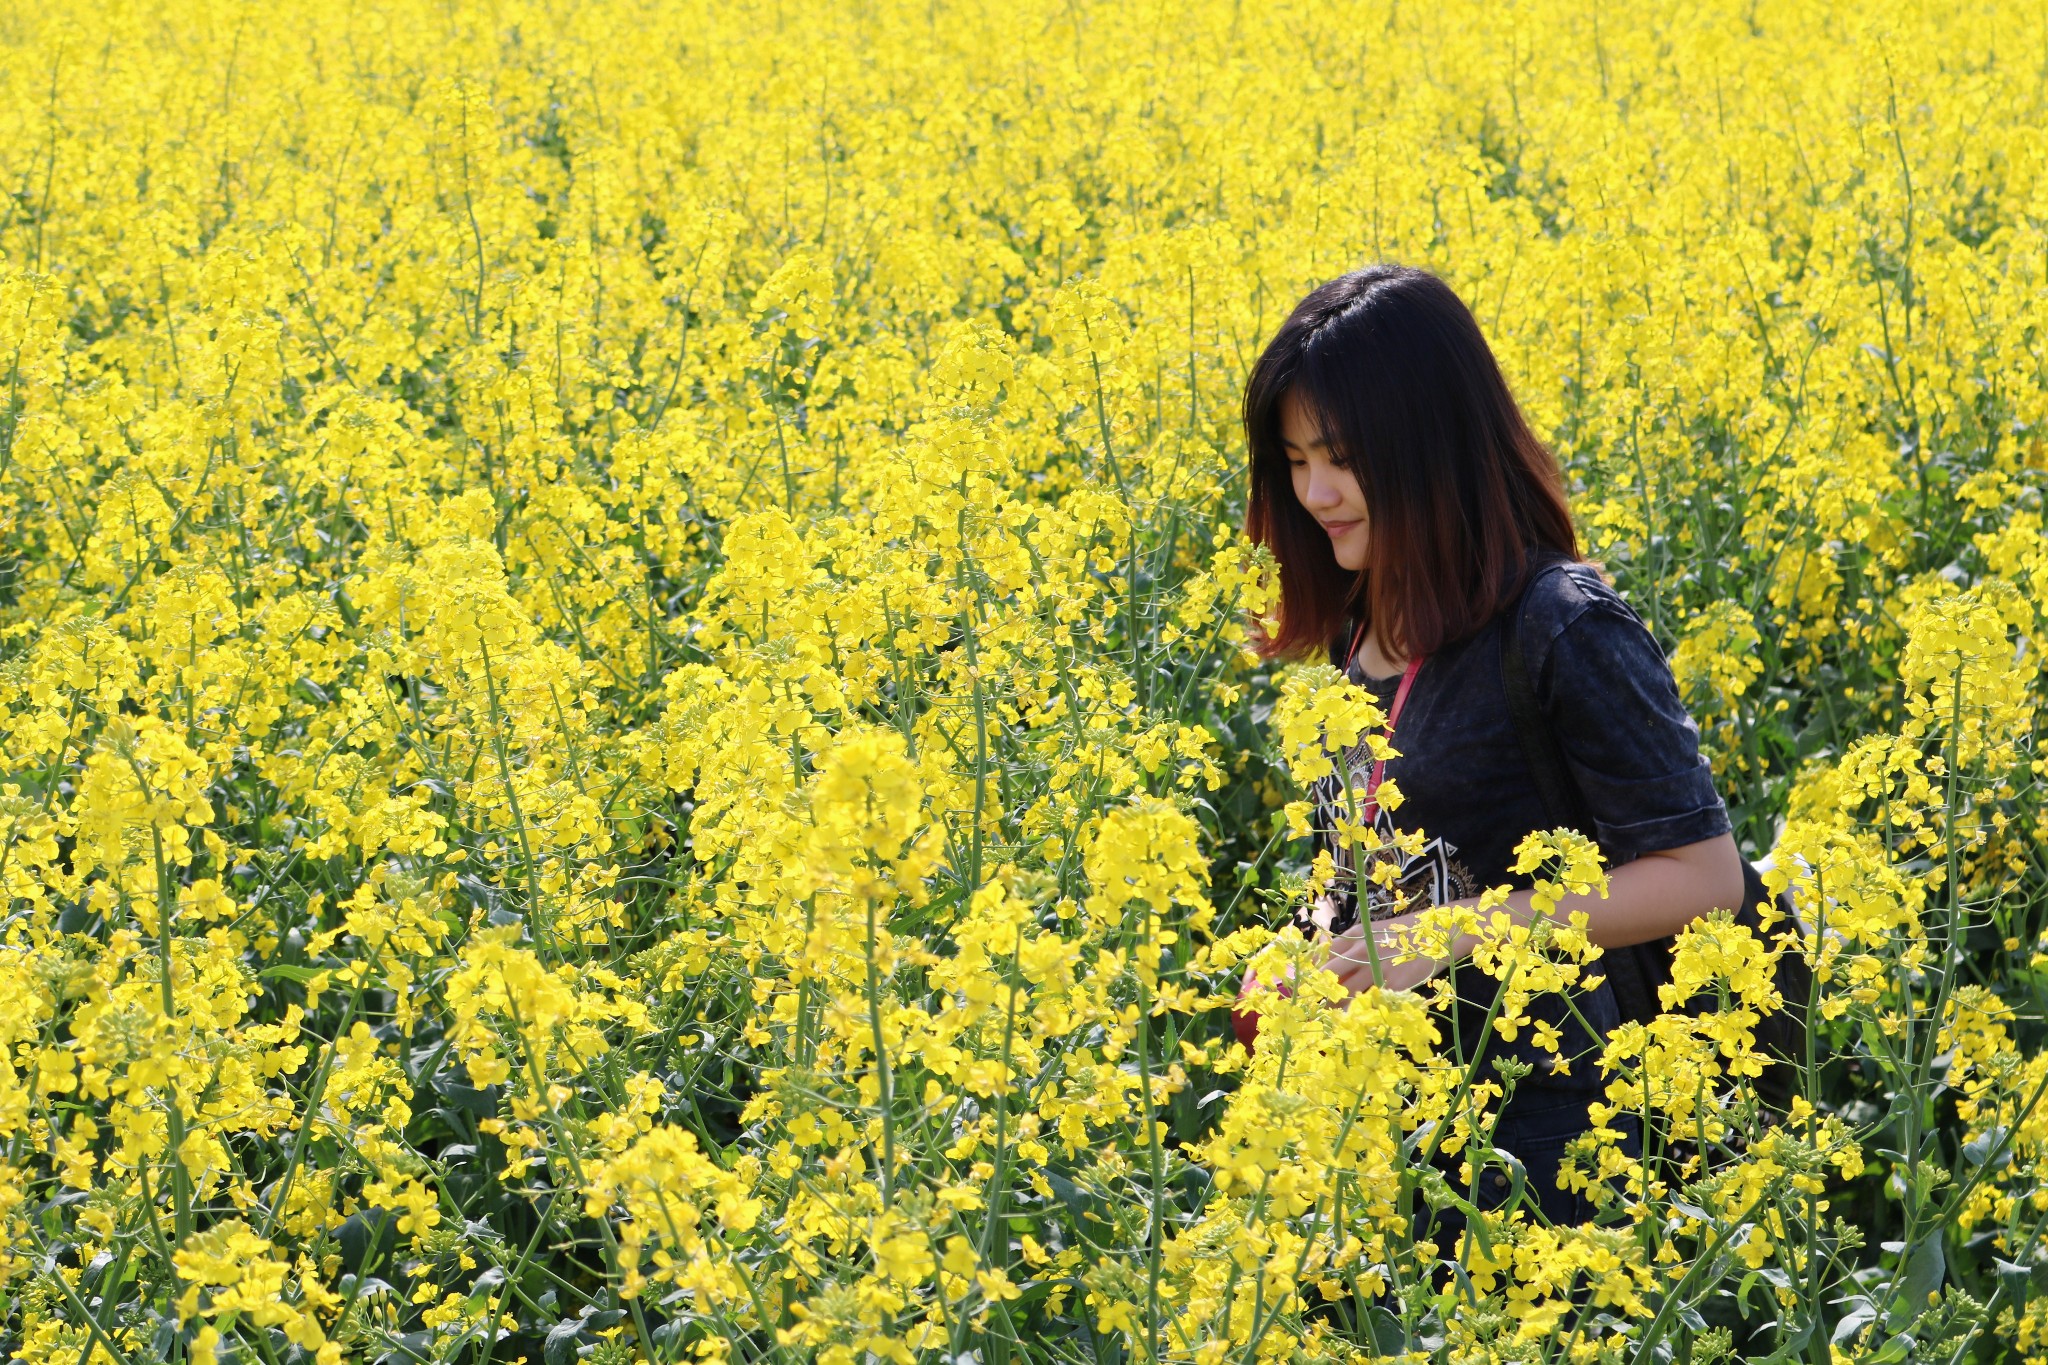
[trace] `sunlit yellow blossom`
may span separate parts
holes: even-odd
[[[0,25],[0,897],[0,1342],[30,1365],[400,1359],[905,1362],[1088,1357],[1190,1362],[1965,1358],[1988,1342],[2048,1356],[2037,1255],[2048,1204],[2048,1065],[2040,1050],[2048,452],[2048,178],[2039,5],[1518,3],[702,5],[56,3]],[[1261,660],[1282,566],[1246,536],[1241,389],[1249,362],[1311,285],[1381,258],[1430,266],[1468,299],[1537,435],[1559,453],[1582,541],[1671,656],[1738,837],[1797,915],[1695,923],[1678,938],[1664,1005],[1538,1075],[1479,1076],[1434,984],[1347,997],[1288,915],[1349,873],[1307,849],[1311,784],[1391,749],[1380,704],[1322,660]],[[1407,949],[1469,941],[1492,1035],[1565,1048],[1541,996],[1584,1008],[1613,964],[1565,897],[1599,894],[1611,869],[1591,839],[1553,831],[1523,841],[1513,873],[1554,916],[1516,926],[1501,887],[1420,915]],[[1597,1218],[1549,1227],[1499,1118],[1563,1082],[1592,1104],[1563,1176]],[[1768,1035],[1791,1015],[1812,1023],[1789,1107],[1758,1096]],[[1368,826],[1360,793],[1337,833],[1369,852],[1421,844]]]

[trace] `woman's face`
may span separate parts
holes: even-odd
[[[1367,516],[1363,494],[1353,473],[1337,464],[1305,405],[1292,388],[1280,398],[1281,439],[1291,466],[1293,490],[1298,501],[1322,526],[1329,535],[1332,552],[1339,566],[1356,572],[1366,561]]]

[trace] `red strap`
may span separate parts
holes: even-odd
[[[1411,691],[1417,674],[1426,656],[1419,655],[1409,661],[1397,689],[1386,723],[1386,737],[1391,743],[1400,716]],[[1364,823],[1370,825],[1376,821],[1378,811],[1376,794],[1384,775],[1385,759],[1375,759],[1368,778],[1364,806]]]
[[[1391,706],[1386,723],[1386,735],[1390,741],[1417,674],[1426,656],[1419,656],[1410,660],[1405,669]],[[1232,1024],[1237,1037],[1248,1051],[1255,1050],[1260,1016],[1253,1011],[1232,1011]],[[1365,806],[1365,822],[1369,825],[1376,821],[1377,813],[1376,793],[1384,774],[1384,760],[1375,760],[1368,779]],[[1363,630],[1362,623],[1359,632],[1354,637],[1350,652],[1346,657],[1346,669],[1355,655]],[[1252,975],[1248,972],[1239,994],[1252,985]],[[1279,989],[1283,995],[1289,992],[1283,982]]]
[[[1345,658],[1344,667],[1347,671],[1354,658],[1361,643],[1368,623],[1366,620],[1361,620],[1356,630]]]
[[[1385,737],[1391,742],[1398,721],[1426,655],[1418,655],[1408,662],[1397,689],[1386,722]],[[1370,771],[1365,794],[1364,816],[1366,825],[1375,823],[1377,815],[1376,793],[1384,775],[1385,759],[1376,759]],[[1368,623],[1362,620],[1354,635],[1346,660],[1347,671],[1356,654]]]

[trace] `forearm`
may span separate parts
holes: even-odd
[[[1548,915],[1565,922],[1577,911],[1585,912],[1587,936],[1600,947],[1611,949],[1646,942],[1675,932],[1714,909],[1738,909],[1743,887],[1742,863],[1731,835],[1722,836],[1676,849],[1648,854],[1611,870],[1606,894],[1567,894],[1560,897]],[[1479,943],[1471,934],[1461,933],[1451,942],[1448,960],[1424,956],[1393,964],[1388,961],[1419,916],[1411,913],[1378,923],[1369,944],[1360,925],[1330,940],[1329,966],[1351,990],[1363,990],[1382,978],[1391,988],[1404,989],[1419,983],[1451,961],[1468,955]],[[1504,913],[1524,926],[1538,917],[1532,891],[1513,891],[1492,913]],[[1476,908],[1476,899],[1452,903]]]
[[[1575,912],[1584,911],[1588,939],[1604,949],[1627,947],[1671,934],[1715,909],[1738,909],[1743,885],[1740,857],[1731,836],[1727,835],[1678,849],[1644,855],[1609,871],[1607,894],[1567,894],[1559,898],[1549,916],[1567,922]],[[1513,891],[1503,909],[1519,924],[1528,924],[1537,917],[1532,891]],[[1452,946],[1460,958],[1477,945],[1467,934]]]

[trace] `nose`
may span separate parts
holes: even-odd
[[[1335,467],[1328,462],[1319,460],[1310,462],[1308,481],[1303,502],[1311,511],[1319,512],[1334,509],[1343,503],[1343,493],[1338,484]]]

